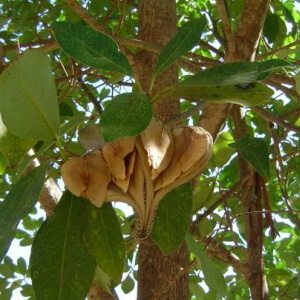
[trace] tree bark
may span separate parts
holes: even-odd
[[[184,274],[178,278],[177,274],[189,264],[189,255],[186,245],[184,244],[172,254],[168,256],[164,256],[150,238],[140,242],[138,256],[138,300],[162,299],[183,300],[188,299],[188,273]],[[139,38],[145,42],[150,42],[161,46],[165,45],[167,41],[173,37],[177,30],[176,5],[175,0],[141,0],[139,3]],[[135,74],[143,89],[151,95],[156,91],[177,82],[178,78],[177,68],[173,65],[160,75],[155,81],[153,87],[150,92],[149,87],[157,56],[157,54],[149,52],[145,50],[141,50],[135,56]],[[180,114],[180,105],[178,100],[172,99],[166,99],[154,105],[154,112],[155,116],[162,120],[168,120],[173,119]]]
[[[251,214],[251,211],[257,211],[260,204],[257,196],[258,190],[256,175],[251,165],[239,156],[239,164],[242,178],[246,174],[253,174],[243,186],[243,195],[241,201],[245,211],[249,213],[245,218],[245,223],[247,230],[247,247],[244,267],[248,268],[246,273],[244,269],[243,274],[248,282],[253,300],[265,300],[269,299],[267,282],[263,271],[262,248],[262,239],[263,235],[262,216],[258,214]],[[267,12],[270,4],[270,0],[246,0],[243,13],[236,33],[234,33],[230,25],[230,18],[225,0],[217,0],[217,5],[222,23],[223,32],[226,50],[225,59],[226,63],[237,61],[254,61],[260,37]],[[239,139],[249,131],[243,117],[240,113],[240,107],[235,105],[232,107],[228,105],[219,106],[215,104],[208,104],[203,110],[199,125],[205,128],[212,134],[215,139],[219,131],[229,112],[231,111],[235,124],[235,138]]]

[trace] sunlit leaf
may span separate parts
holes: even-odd
[[[263,139],[259,138],[252,137],[251,135],[244,135],[243,137],[234,143],[230,144],[230,146],[237,148],[243,157],[245,159],[252,165],[261,176],[267,180],[269,180],[270,176],[269,153],[268,145]]]
[[[82,237],[82,227],[83,219],[82,210],[85,199],[79,198],[66,191],[54,211],[53,215],[43,223],[34,240],[30,260],[30,271],[36,298],[37,300],[64,299],[81,300],[85,299],[91,285],[94,276],[96,265],[93,259],[85,248]]]
[[[225,64],[220,65],[212,68],[207,69],[196,74],[191,76],[179,83],[179,85],[188,85],[205,86],[210,85],[214,86],[225,85],[241,85],[241,88],[247,89],[247,84],[266,79],[273,70],[284,67],[291,67],[291,64],[284,60],[276,59],[260,62],[236,62]]]
[[[188,22],[183,25],[178,31],[174,38],[171,39],[164,47],[159,54],[155,70],[155,76],[159,75],[159,74],[174,62],[174,61],[197,45],[202,33],[206,26],[207,22],[205,16],[203,16],[199,19],[196,19]]]
[[[45,164],[35,169],[23,177],[16,183],[12,187],[9,193],[1,204],[0,207],[0,261],[2,260],[8,250],[11,243],[16,233],[17,227],[20,220],[30,213],[30,212],[38,200],[38,197],[41,191],[45,178],[45,176],[48,165]]]
[[[105,141],[109,142],[119,138],[139,135],[148,125],[152,117],[152,108],[150,103],[145,93],[125,93],[117,96],[110,102],[106,108],[103,113],[100,121],[101,131],[105,140]]]
[[[94,207],[90,202],[86,201],[85,206],[86,213],[85,214],[85,222],[83,234],[84,242],[88,250],[96,261],[98,266],[116,282],[120,282],[123,272],[126,252],[125,251],[125,244],[122,235],[120,225],[114,210],[110,203],[106,203],[100,208]]]
[[[161,201],[158,207],[151,236],[154,241],[162,252],[166,255],[170,254],[180,246],[184,239],[190,222],[192,207],[192,191],[190,183],[185,184],[180,186],[168,193]]]
[[[11,133],[24,138],[40,140],[53,140],[58,133],[59,129],[59,114],[56,91],[56,87],[54,81],[51,68],[51,61],[43,51],[39,50],[28,50],[21,56],[19,60],[8,67],[0,76],[0,107],[3,123]]]
[[[191,99],[193,100],[198,99],[209,101],[217,103],[231,103],[238,104],[246,106],[255,106],[269,100],[274,93],[272,89],[266,86],[261,83],[254,83],[244,88],[237,85],[212,86],[192,85],[183,85],[179,84],[172,86],[166,88],[160,91],[153,97],[151,101],[153,102],[172,97],[177,97]]]
[[[87,26],[68,22],[54,22],[51,26],[57,40],[63,50],[75,59],[92,67],[98,68],[109,71],[115,71],[123,74],[132,75],[131,67],[125,55],[119,51],[118,47],[114,40],[107,35],[96,31]]]
[[[189,250],[195,254],[201,265],[201,269],[204,275],[204,279],[207,285],[222,295],[225,293],[226,289],[225,281],[223,276],[219,269],[217,268],[211,260],[206,254],[201,245],[194,240],[194,239],[191,235],[187,234],[186,236],[186,240]]]

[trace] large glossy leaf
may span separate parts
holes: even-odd
[[[18,61],[8,67],[0,76],[0,107],[3,123],[11,133],[20,136],[24,138],[40,140],[53,140],[59,131],[59,113],[57,101],[56,89],[51,69],[51,62],[45,53],[40,50],[28,50],[22,55]]]
[[[24,139],[15,135],[11,134],[4,125],[2,121],[1,114],[0,116],[0,150],[6,158],[8,162],[9,166],[13,168],[17,166],[17,165],[21,159],[36,143],[36,141],[31,139]]]
[[[220,271],[206,254],[201,245],[196,242],[193,237],[189,234],[186,235],[186,240],[189,250],[195,254],[201,265],[201,269],[204,275],[204,279],[207,285],[211,288],[218,292],[219,294],[224,295],[226,288],[224,277]]]
[[[269,180],[270,176],[269,155],[269,151],[267,143],[263,139],[259,138],[252,137],[251,135],[244,135],[243,137],[234,143],[230,144],[230,146],[237,148],[245,160],[246,159],[252,165],[261,176],[267,180]]]
[[[262,80],[268,77],[271,71],[275,70],[274,69],[291,66],[293,66],[287,62],[288,61],[277,59],[260,62],[236,62],[232,63],[224,64],[211,68],[207,69],[196,74],[191,76],[179,83],[179,85],[197,85],[195,86],[204,85],[210,85],[214,86],[225,85],[242,85],[241,89],[245,83],[245,89],[247,88],[247,84]]]
[[[178,248],[183,241],[185,237],[190,221],[192,209],[192,191],[190,183],[185,184],[180,186],[168,193],[161,201],[158,208],[155,218],[153,229],[151,235],[152,238],[157,245],[159,247],[163,254],[168,255]]]
[[[35,169],[20,179],[20,181],[14,184],[11,189],[9,193],[4,200],[0,205],[0,261],[2,260],[8,250],[11,243],[16,233],[17,227],[20,220],[30,213],[37,201],[43,185],[45,178],[46,170],[48,166],[45,164]]]
[[[104,111],[100,121],[101,130],[105,141],[110,142],[116,139],[124,137],[135,136],[141,133],[148,125],[152,117],[152,108],[150,103],[145,93],[125,93],[117,96],[109,103]]]
[[[96,261],[98,266],[117,283],[120,282],[123,272],[126,254],[125,247],[125,243],[122,236],[120,225],[114,210],[110,203],[106,203],[100,208],[94,207],[90,202],[86,201],[85,206],[86,213],[85,214],[85,223],[83,235],[84,241],[87,248]]]
[[[206,26],[207,22],[205,16],[203,16],[199,19],[196,19],[188,22],[183,25],[178,31],[174,38],[169,41],[162,50],[159,55],[155,69],[155,76],[159,75],[159,74],[174,62],[174,61],[197,45],[202,33]]]
[[[125,55],[119,51],[118,47],[114,40],[107,35],[96,31],[86,26],[68,22],[54,22],[51,26],[57,40],[63,50],[75,59],[92,67],[98,68],[109,71],[115,71],[123,74],[132,75],[131,67]]]
[[[212,86],[194,85],[186,85],[188,84],[183,85],[179,84],[168,87],[160,91],[153,97],[151,101],[153,102],[172,97],[178,97],[190,99],[198,99],[220,103],[231,103],[238,104],[246,106],[255,106],[268,100],[273,94],[273,90],[266,86],[261,83],[253,83],[245,88],[237,85]]]
[[[30,260],[30,269],[33,286],[37,300],[51,300],[55,299],[60,300],[70,299],[75,300],[84,300],[92,283],[96,266],[94,259],[90,255],[84,245],[82,237],[82,225],[83,221],[82,210],[83,204],[86,200],[75,196],[66,191],[54,211],[53,215],[43,223],[34,240]]]

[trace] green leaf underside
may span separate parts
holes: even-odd
[[[113,71],[128,75],[132,75],[132,69],[125,55],[119,51],[118,47],[114,40],[107,35],[96,31],[87,26],[68,22],[56,22],[51,25],[51,27],[59,44],[64,51],[75,59],[89,66],[102,69],[108,71]]]
[[[155,76],[159,75],[163,71],[181,56],[193,48],[198,43],[201,36],[202,32],[205,28],[207,24],[206,18],[207,17],[203,16],[199,19],[193,20],[184,24],[178,31],[175,37],[167,43],[159,54],[155,70]]]
[[[210,85],[214,86],[223,85],[227,85],[246,84],[251,83],[265,79],[269,76],[270,72],[274,70],[274,69],[291,66],[293,66],[287,62],[288,61],[277,59],[260,62],[236,62],[232,63],[224,64],[211,68],[207,69],[196,74],[191,76],[179,83],[181,85]]]
[[[83,234],[84,243],[90,253],[96,261],[98,266],[117,283],[120,282],[123,272],[126,254],[125,243],[122,236],[121,228],[114,210],[110,203],[104,203],[102,207],[98,208],[91,204],[90,202],[86,201],[85,206],[85,222]]]
[[[36,144],[36,140],[23,139],[23,138],[14,135],[9,132],[4,125],[2,121],[1,114],[0,117],[0,150],[3,154],[7,160],[8,163],[10,167],[15,168],[23,156]]]
[[[85,299],[91,285],[94,276],[96,265],[93,259],[85,248],[82,237],[82,210],[85,199],[79,198],[66,191],[57,206],[52,216],[43,223],[34,240],[30,260],[30,271],[34,289],[37,300],[51,300],[55,299],[60,300],[70,299],[75,300],[80,300]]]
[[[189,250],[195,254],[201,265],[201,269],[204,275],[204,279],[207,285],[211,288],[218,292],[219,294],[224,295],[226,288],[224,277],[223,277],[221,272],[213,263],[211,259],[207,256],[205,252],[202,248],[200,244],[198,244],[190,234],[186,234],[186,240]]]
[[[240,87],[236,85],[212,86],[181,85],[179,84],[168,87],[160,91],[153,97],[151,101],[154,102],[171,97],[178,97],[190,99],[201,99],[217,103],[231,103],[238,104],[246,106],[255,106],[264,102],[270,99],[273,94],[273,90],[261,83],[254,83],[245,89]]]
[[[46,164],[35,169],[23,177],[18,182],[13,185],[11,190],[4,200],[0,205],[0,261],[2,260],[8,250],[11,243],[16,233],[17,227],[20,220],[30,213],[37,201],[43,185],[47,168],[49,166]]]
[[[58,133],[59,129],[59,113],[57,101],[56,88],[51,69],[51,62],[45,53],[41,50],[28,50],[22,55],[18,61],[7,68],[0,76],[0,107],[3,123],[11,133],[24,138],[40,140],[53,140]]]
[[[100,122],[101,130],[104,138],[106,142],[110,142],[119,138],[132,136],[136,136],[146,129],[152,117],[152,107],[145,93],[125,93],[117,96],[108,104],[102,115]]]
[[[262,139],[253,137],[250,135],[245,135],[236,142],[229,145],[236,148],[240,151],[243,158],[247,160],[264,179],[269,180],[270,178],[269,152],[268,146],[266,142]]]
[[[185,184],[180,186],[168,193],[161,201],[158,207],[151,236],[152,238],[164,255],[168,255],[178,248],[183,241],[185,237],[190,221],[192,210],[192,191],[190,183]]]

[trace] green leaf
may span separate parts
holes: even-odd
[[[0,151],[0,175],[4,174],[6,168],[8,164],[8,162],[5,155]]]
[[[278,19],[280,17],[275,14],[270,12],[270,10],[267,14],[263,29],[263,33],[264,35],[267,39],[269,43],[273,43],[275,40],[279,32],[279,28]]]
[[[161,201],[158,207],[151,236],[153,240],[157,245],[164,255],[168,255],[178,248],[183,241],[185,237],[190,221],[192,209],[192,191],[190,183],[185,184],[180,186],[168,193]]]
[[[190,86],[192,85],[201,86],[199,85],[205,86],[209,85],[213,86],[228,85],[242,85],[241,88],[243,88],[243,84],[246,84],[244,88],[247,89],[247,84],[266,79],[269,76],[270,72],[278,68],[287,67],[291,67],[292,65],[286,61],[278,59],[273,59],[275,60],[271,60],[260,62],[236,62],[232,63],[224,64],[211,68],[207,69],[196,74],[191,76],[179,83],[179,85],[186,85]]]
[[[53,140],[58,133],[59,129],[59,115],[55,83],[51,69],[51,61],[43,51],[39,50],[27,50],[20,58],[17,62],[9,66],[0,76],[0,107],[3,123],[11,133],[24,138],[40,140]]]
[[[3,154],[7,160],[8,163],[10,167],[15,168],[18,164],[23,156],[36,144],[35,140],[24,139],[20,137],[14,135],[10,133],[4,125],[2,121],[1,114],[0,116],[0,150]]]
[[[196,19],[186,23],[180,28],[174,38],[171,39],[164,47],[159,54],[156,66],[154,75],[157,76],[169,66],[182,55],[190,50],[198,44],[201,35],[207,24],[206,17],[202,16],[200,19]]]
[[[132,136],[136,136],[146,129],[152,117],[152,108],[150,103],[145,93],[125,93],[117,96],[108,104],[102,115],[100,122],[101,130],[104,138],[106,142],[110,142],[114,140],[119,138]]]
[[[238,104],[246,106],[255,106],[264,102],[268,100],[273,94],[273,90],[261,83],[253,83],[246,88],[248,89],[241,88],[236,85],[212,86],[181,85],[179,84],[168,87],[160,91],[152,98],[151,102],[155,102],[160,100],[169,98],[173,97],[177,97],[193,99],[202,99],[208,101],[219,103],[231,103]]]
[[[248,161],[262,177],[269,181],[270,177],[269,153],[268,144],[262,139],[253,137],[250,135],[245,135],[235,143],[229,145],[238,149],[244,159]]]
[[[126,254],[125,243],[122,236],[120,225],[114,210],[110,203],[105,203],[100,209],[89,203],[91,202],[85,201],[85,222],[83,234],[84,243],[90,253],[96,261],[98,266],[117,283],[120,282],[123,272]]]
[[[135,285],[135,281],[129,276],[127,276],[127,278],[123,281],[121,285],[122,291],[126,294],[128,294],[134,289]]]
[[[108,71],[115,71],[123,74],[132,75],[132,69],[125,55],[119,51],[118,46],[112,38],[105,34],[96,31],[86,26],[68,22],[56,22],[52,23],[51,27],[59,44],[64,51],[75,59],[89,66],[102,69]]]
[[[30,260],[30,269],[33,286],[37,300],[50,300],[57,299],[66,300],[64,299],[80,300],[85,299],[91,285],[94,276],[96,265],[93,259],[85,248],[82,237],[82,225],[83,221],[82,212],[83,204],[86,200],[75,196],[66,191],[63,195],[52,216],[43,223],[34,240]]]
[[[0,262],[2,260],[8,250],[11,243],[16,233],[18,224],[20,220],[30,213],[30,212],[36,203],[44,182],[46,172],[48,165],[44,164],[45,165],[40,166],[21,178],[18,182],[13,185],[9,193],[4,200],[0,205]]]
[[[224,295],[226,288],[225,281],[223,276],[219,269],[215,266],[211,259],[207,256],[205,252],[202,248],[200,244],[198,244],[190,234],[186,234],[186,240],[189,250],[195,254],[201,265],[201,269],[204,275],[204,279],[207,285],[211,288],[218,292],[219,294]]]

